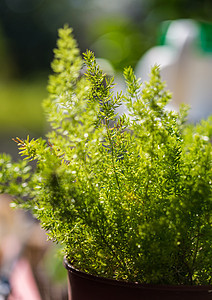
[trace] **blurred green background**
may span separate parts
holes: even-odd
[[[51,71],[50,66],[53,56],[53,49],[56,45],[57,29],[67,23],[74,29],[74,33],[82,53],[88,48],[94,51],[97,57],[108,59],[117,73],[121,71],[126,64],[134,67],[143,54],[150,48],[158,43],[158,34],[161,21],[183,18],[191,18],[201,21],[211,21],[212,9],[212,0],[206,0],[106,0],[15,0],[0,0],[0,133],[0,152],[9,152],[16,159],[18,155],[16,146],[11,137],[18,137],[25,138],[27,134],[36,137],[45,134],[46,126],[40,102],[47,96],[46,87],[48,75]]]

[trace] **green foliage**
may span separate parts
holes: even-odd
[[[211,181],[212,169],[212,146],[210,142],[212,135],[212,117],[196,126],[185,125],[186,109],[182,109],[181,113],[166,110],[166,104],[172,99],[161,81],[158,66],[152,67],[150,81],[141,86],[130,67],[124,71],[127,87],[126,93],[113,95],[113,80],[108,78],[98,67],[93,52],[87,51],[81,59],[70,28],[66,27],[59,31],[58,48],[55,52],[55,58],[52,65],[54,72],[49,81],[49,97],[44,103],[45,113],[53,129],[47,134],[47,140],[41,139],[36,140],[28,138],[24,141],[17,139],[21,154],[28,160],[34,160],[38,163],[35,173],[25,176],[26,161],[22,162],[22,179],[31,189],[24,190],[29,194],[29,201],[23,202],[20,197],[15,202],[32,209],[51,239],[64,245],[67,257],[74,266],[86,272],[106,277],[139,282],[167,284],[212,284],[212,249],[211,245],[212,231],[212,185]],[[9,157],[2,157],[6,160],[1,166],[1,176],[5,176],[4,182],[17,179],[15,167],[10,168]],[[116,109],[124,101],[131,115],[117,116]],[[86,65],[86,74],[81,74],[82,65]]]
[[[29,192],[28,187],[28,183],[27,183],[30,177],[30,175],[31,167],[27,165],[26,161],[15,162],[17,163],[12,162],[10,156],[5,154],[1,154],[0,157],[0,193],[8,193],[8,192],[17,196],[23,197],[28,196]]]

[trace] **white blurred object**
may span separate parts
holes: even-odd
[[[138,63],[135,72],[137,77],[140,77],[142,81],[148,80],[147,76],[150,72],[152,66],[156,64],[160,66],[162,80],[166,81],[167,87],[172,93],[173,96],[172,107],[177,110],[181,102],[182,103],[190,104],[191,108],[189,115],[189,120],[195,122],[210,115],[212,112],[212,52],[202,48],[201,39],[206,37],[202,33],[200,24],[192,20],[184,20],[178,20],[170,22],[164,40],[164,45],[154,47],[145,54]],[[212,36],[209,36],[211,43]],[[212,24],[210,25],[212,30]]]

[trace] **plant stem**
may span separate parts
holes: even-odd
[[[112,165],[115,177],[119,191],[120,192],[121,192],[119,180],[117,175],[115,167],[114,154],[114,150],[113,141],[112,141],[109,129],[109,122],[107,118],[105,123],[106,125],[106,127],[108,139],[110,143],[111,151]]]

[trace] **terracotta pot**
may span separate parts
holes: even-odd
[[[75,269],[70,265],[66,259],[64,259],[64,267],[68,270],[69,288],[69,300],[138,300],[205,300],[212,300],[212,286],[164,286],[144,284],[140,284],[117,281],[95,276],[79,271]]]

